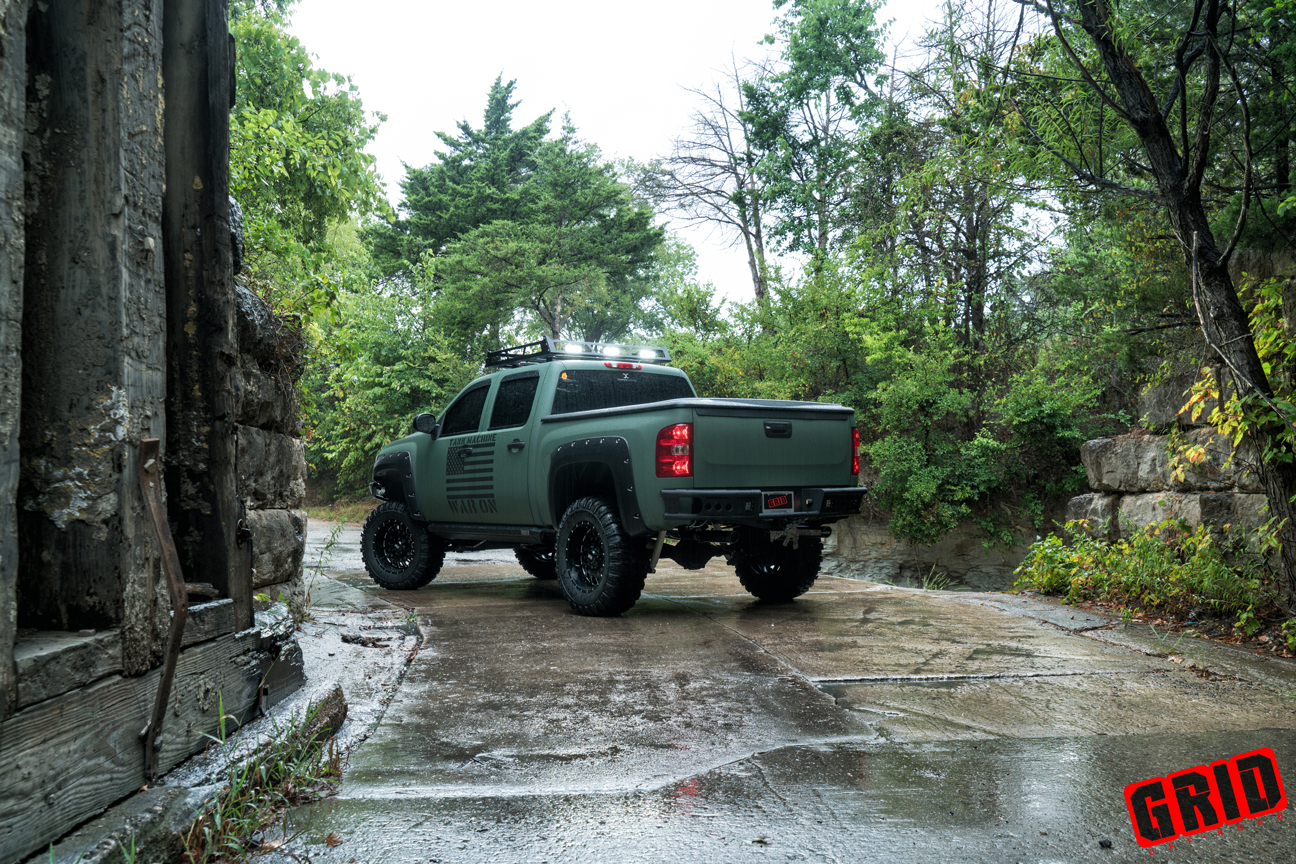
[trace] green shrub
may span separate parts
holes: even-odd
[[[1141,609],[1157,609],[1184,615],[1207,609],[1219,616],[1237,616],[1245,624],[1273,606],[1278,596],[1275,575],[1262,553],[1270,548],[1270,531],[1261,531],[1259,554],[1247,544],[1255,540],[1228,526],[1221,530],[1203,526],[1193,529],[1182,519],[1170,519],[1150,525],[1114,543],[1088,535],[1088,522],[1070,522],[1064,527],[1065,539],[1053,534],[1033,544],[1024,562],[1016,570],[1016,587],[1064,596],[1067,603],[1096,599]]]

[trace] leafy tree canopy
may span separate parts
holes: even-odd
[[[541,115],[522,128],[513,130],[513,112],[521,103],[512,99],[516,80],[496,79],[489,90],[482,128],[476,130],[465,120],[457,124],[458,134],[436,133],[447,149],[437,152],[437,161],[425,167],[406,166],[406,177],[400,182],[404,198],[399,208],[400,216],[389,225],[377,226],[369,236],[377,265],[385,276],[412,273],[427,255],[440,255],[448,243],[475,228],[498,220],[519,221],[532,203],[533,192],[527,181],[534,172],[538,150],[550,131],[551,111]]]
[[[330,228],[385,211],[386,205],[373,157],[364,151],[384,117],[367,115],[355,86],[346,77],[316,68],[304,46],[287,31],[290,4],[235,0],[230,4],[230,28],[236,43],[236,103],[231,116],[231,192],[244,210],[248,272],[250,283],[279,309],[308,313],[333,309],[341,277],[339,259],[346,256],[330,243]]]
[[[611,339],[626,333],[643,316],[648,274],[664,235],[647,203],[637,199],[615,165],[603,159],[598,148],[579,139],[575,128],[566,117],[557,136],[549,137],[552,111],[515,130],[513,124],[515,82],[497,78],[489,90],[482,128],[460,122],[457,135],[438,134],[445,147],[434,164],[421,168],[407,167],[400,219],[369,234],[374,257],[385,276],[428,284],[437,294],[437,319],[466,354],[496,347],[508,339],[564,334],[574,325],[586,339]]]

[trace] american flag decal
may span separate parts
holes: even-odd
[[[472,437],[448,447],[445,475],[447,498],[455,512],[470,509],[456,503],[472,500],[477,506],[468,511],[480,508],[494,510],[493,472],[495,435]]]

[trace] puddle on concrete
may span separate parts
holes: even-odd
[[[849,744],[783,747],[650,789],[581,793],[537,787],[509,797],[485,797],[468,785],[452,796],[393,795],[377,798],[342,797],[291,814],[288,832],[300,831],[313,862],[382,861],[386,862],[575,861],[659,862],[664,860],[747,861],[758,859],[822,861],[1148,861],[1134,841],[1122,795],[1125,784],[1265,746],[1274,747],[1282,766],[1296,764],[1296,741],[1288,730],[1261,730],[1246,733],[1067,738],[1019,741],[946,742],[904,747]],[[1155,861],[1280,861],[1296,843],[1296,819],[1267,820],[1159,850]],[[343,844],[331,850],[322,843],[329,832],[337,832]],[[1098,840],[1111,839],[1114,848],[1102,851]]]
[[[1147,860],[1132,840],[1121,793],[1125,784],[1263,746],[1276,749],[1283,769],[1296,763],[1294,703],[1240,681],[1202,680],[1180,667],[982,605],[861,583],[834,594],[830,578],[793,604],[765,605],[740,592],[729,568],[658,573],[641,602],[621,619],[586,619],[572,614],[553,583],[534,580],[509,563],[449,565],[437,581],[417,592],[380,592],[362,571],[342,574],[339,591],[391,600],[416,613],[426,641],[374,736],[353,754],[339,797],[289,814],[288,834],[301,830],[313,862],[392,862],[753,860],[1010,861]],[[1155,860],[1275,860],[1296,841],[1289,818],[1179,847]],[[1081,619],[1062,609],[1059,627],[1080,628]],[[1112,851],[1098,850],[1103,836],[1115,841]],[[343,845],[321,845],[336,830]]]
[[[835,683],[819,685],[839,706],[872,717],[889,713],[885,720],[871,720],[880,734],[889,741],[906,742],[994,737],[1037,738],[1077,735],[1121,735],[1199,731],[1241,731],[1268,726],[1296,730],[1296,701],[1244,682],[1203,679],[1187,671],[1146,674],[1062,676],[910,682]]]

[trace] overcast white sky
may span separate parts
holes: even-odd
[[[518,126],[549,110],[568,112],[583,138],[599,145],[607,156],[646,160],[669,153],[671,140],[685,129],[697,101],[685,88],[706,88],[731,58],[759,58],[767,48],[758,44],[775,19],[771,0],[664,0],[642,5],[575,0],[475,3],[416,0],[301,0],[294,9],[292,29],[324,69],[352,77],[368,109],[388,116],[371,148],[393,204],[399,202],[403,163],[422,166],[432,162],[439,144],[435,131],[452,131],[461,118],[479,128],[488,88],[497,75],[517,80]],[[742,248],[726,248],[720,237],[692,231],[683,236],[698,249],[701,276],[734,299],[749,299],[752,289]],[[920,35],[925,19],[937,15],[939,0],[891,0],[880,18],[893,18],[892,39]]]

